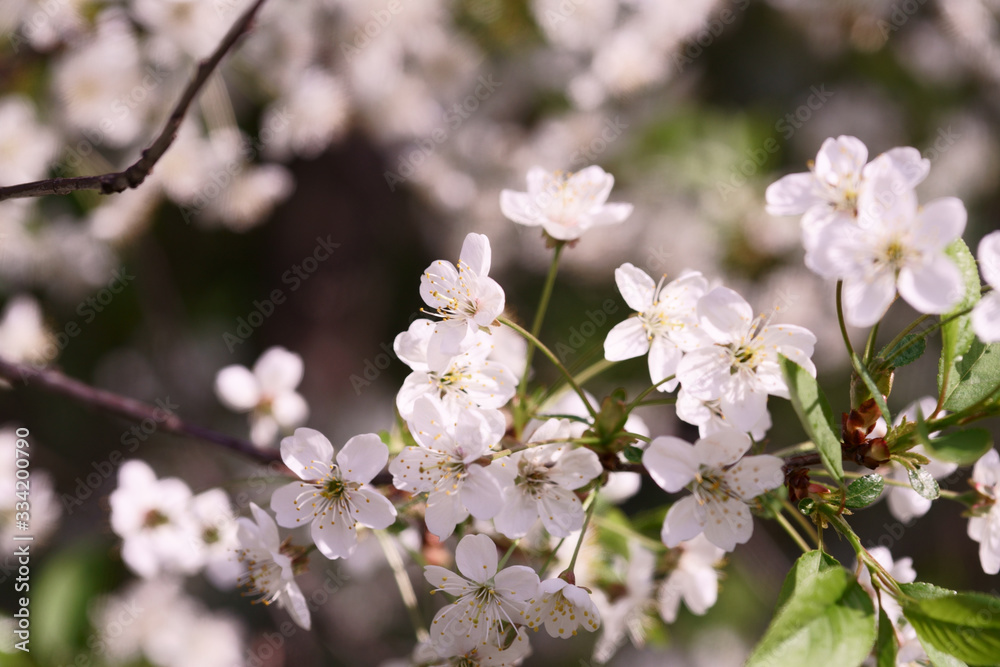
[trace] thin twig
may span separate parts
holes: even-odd
[[[148,177],[156,163],[170,147],[191,104],[226,54],[247,30],[265,0],[256,0],[232,26],[211,56],[199,63],[193,77],[189,82],[159,135],[147,149],[143,150],[139,159],[123,171],[107,173],[103,175],[49,179],[4,187],[0,187],[0,201],[16,198],[36,197],[47,195],[63,195],[82,190],[95,190],[104,195],[118,193],[138,186]]]
[[[262,450],[248,441],[186,422],[170,411],[88,385],[52,369],[37,368],[0,359],[0,377],[13,384],[26,386],[32,383],[42,390],[68,397],[86,405],[139,422],[150,419],[156,423],[159,430],[216,444],[263,462],[279,461],[279,452]]]

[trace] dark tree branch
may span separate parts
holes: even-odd
[[[279,452],[261,450],[248,441],[186,422],[172,412],[111,392],[93,387],[54,370],[13,363],[0,358],[0,377],[15,385],[27,386],[32,383],[44,391],[65,396],[89,406],[139,422],[150,419],[158,424],[158,429],[178,435],[210,442],[263,462],[280,460]]]
[[[180,126],[191,104],[226,54],[249,28],[258,11],[266,0],[256,0],[231,27],[219,45],[209,58],[201,61],[159,135],[149,147],[143,150],[139,159],[123,171],[94,176],[60,178],[50,179],[0,188],[0,201],[16,198],[37,197],[47,195],[63,195],[80,190],[95,190],[104,195],[116,193],[139,186],[152,171],[153,167],[174,141]]]

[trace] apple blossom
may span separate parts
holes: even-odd
[[[394,522],[397,510],[388,499],[367,485],[385,465],[388,459],[388,448],[376,434],[364,434],[352,437],[336,455],[330,441],[316,430],[300,428],[281,442],[282,461],[303,481],[290,483],[276,490],[271,497],[271,509],[275,512],[278,525],[291,528],[310,523],[312,539],[323,555],[330,559],[345,558],[352,554],[357,544],[356,524],[382,530]]]

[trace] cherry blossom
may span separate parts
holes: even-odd
[[[729,429],[698,440],[694,445],[672,436],[659,437],[653,440],[643,454],[643,463],[655,482],[666,491],[674,493],[689,485],[694,495],[686,496],[672,505],[664,521],[661,537],[666,546],[673,547],[702,533],[714,544],[728,552],[751,538],[753,521],[748,505],[756,496],[783,483],[782,459],[769,455],[743,456],[752,442],[746,434]]]
[[[275,512],[278,525],[291,528],[310,523],[312,539],[322,554],[331,559],[346,558],[352,554],[357,544],[356,524],[375,529],[384,529],[394,522],[397,510],[388,499],[367,485],[385,465],[388,459],[388,448],[376,434],[364,434],[352,437],[334,457],[334,449],[329,440],[319,432],[308,428],[298,428],[293,435],[281,441],[282,461],[303,481],[290,483],[276,490],[271,499],[271,509]]]
[[[259,447],[271,446],[281,430],[288,431],[305,423],[309,414],[309,408],[304,398],[295,391],[303,376],[303,362],[300,356],[281,347],[272,347],[265,351],[255,364],[252,371],[240,365],[231,365],[220,370],[216,377],[215,386],[216,396],[229,408],[238,412],[250,412],[251,440]]]
[[[516,223],[528,226],[541,226],[551,238],[561,241],[574,241],[590,228],[622,223],[634,210],[631,204],[608,204],[606,201],[614,184],[614,177],[597,166],[590,166],[576,173],[550,172],[540,167],[532,167],[527,174],[527,192],[502,190],[500,200],[501,210],[505,216]]]
[[[304,596],[294,579],[297,567],[301,567],[299,560],[304,557],[304,550],[281,543],[275,521],[262,509],[251,501],[250,506],[253,519],[238,518],[238,544],[237,553],[238,561],[245,569],[239,578],[239,583],[265,605],[276,603],[287,611],[298,626],[308,630],[311,624],[310,613]]]
[[[472,342],[465,351],[457,355],[445,355],[436,344],[440,339],[433,336],[435,325],[431,320],[419,319],[413,322],[407,330],[396,337],[393,348],[397,356],[414,370],[405,380],[397,395],[396,404],[401,416],[406,420],[412,413],[413,405],[417,398],[426,395],[439,397],[449,414],[456,415],[461,409],[476,408],[497,409],[503,407],[515,394],[518,380],[507,366],[488,358],[492,353],[492,336],[478,331],[471,337]]]
[[[503,421],[487,418],[488,413],[466,410],[459,413],[456,421],[448,420],[439,402],[422,396],[415,401],[412,416],[408,422],[411,433],[420,446],[405,448],[389,465],[395,488],[413,493],[428,492],[426,518],[428,530],[443,540],[451,535],[456,525],[471,514],[478,519],[492,519],[503,507],[503,487],[493,467],[508,465],[504,460],[484,464],[480,458],[490,455],[490,448],[500,440],[506,427]]]
[[[715,604],[718,594],[719,571],[718,566],[725,554],[725,550],[715,545],[702,534],[681,543],[676,547],[675,564],[658,591],[658,603],[660,615],[666,623],[671,623],[676,620],[681,600],[694,615],[703,615]]]
[[[970,482],[982,497],[980,504],[973,508],[974,514],[968,525],[968,533],[970,538],[980,543],[979,556],[984,571],[988,574],[1000,574],[1000,506],[996,502],[1000,495],[1000,456],[996,449],[992,449],[980,458],[974,466]]]
[[[461,575],[440,566],[430,565],[425,567],[425,579],[437,590],[457,597],[456,601],[438,611],[432,622],[431,643],[441,656],[463,655],[475,647],[488,644],[491,638],[497,646],[506,627],[514,626],[527,607],[529,601],[537,596],[539,585],[539,577],[531,568],[524,566],[512,566],[499,571],[496,546],[489,537],[481,535],[466,535],[459,543],[455,551],[455,562]]]
[[[426,667],[511,667],[520,663],[532,653],[526,630],[522,627],[518,629],[514,638],[506,648],[502,648],[493,642],[491,637],[485,644],[477,645],[465,652],[457,655],[447,656],[441,656],[430,642],[419,644],[413,655],[413,663]]]
[[[905,147],[895,148],[877,157],[867,164],[868,148],[856,137],[843,135],[825,140],[811,166],[811,171],[786,175],[768,187],[766,192],[767,212],[773,215],[802,215],[803,242],[807,252],[814,251],[819,241],[819,233],[828,225],[835,222],[859,223],[859,199],[872,194],[878,197],[893,196],[899,191],[911,190],[926,178],[931,164],[915,148]],[[889,182],[873,179],[874,173],[890,169],[894,177]]]
[[[457,267],[447,260],[439,260],[428,266],[421,278],[420,293],[423,300],[441,319],[435,326],[434,336],[442,338],[438,344],[443,353],[453,355],[462,352],[474,334],[481,330],[489,331],[489,327],[504,311],[505,295],[499,284],[488,275],[491,264],[491,250],[489,240],[484,234],[468,234],[464,242]]]
[[[592,449],[574,448],[568,440],[580,436],[586,428],[585,424],[564,419],[550,419],[535,431],[526,444],[528,448],[512,454],[506,466],[497,469],[497,475],[506,480],[507,491],[503,508],[494,519],[497,530],[509,538],[525,536],[539,517],[548,532],[555,537],[567,537],[582,527],[584,516],[582,505],[574,491],[588,483],[604,470]]]
[[[945,247],[960,237],[965,227],[967,214],[961,201],[953,197],[939,198],[919,208],[915,193],[905,189],[889,197],[861,196],[858,203],[859,215],[870,222],[864,227],[844,222],[832,223],[823,228],[808,265],[823,277],[843,280],[843,297],[845,320],[853,326],[871,326],[880,320],[898,293],[918,312],[930,314],[944,313],[954,306],[965,290],[960,270],[945,253]],[[876,175],[876,180],[890,180],[895,176],[891,170]]]
[[[609,333],[604,344],[605,358],[611,361],[619,361],[648,353],[648,363],[651,382],[656,384],[675,374],[683,352],[695,349],[706,342],[698,327],[697,302],[708,289],[708,282],[699,272],[689,271],[667,284],[663,284],[665,277],[657,284],[643,271],[626,262],[615,271],[616,282],[624,300],[638,315],[617,324]],[[676,378],[658,386],[661,391],[671,391],[679,384]]]
[[[986,283],[993,288],[991,292],[983,296],[973,309],[971,317],[973,329],[982,342],[991,343],[1000,341],[1000,231],[996,231],[987,235],[980,241],[977,254],[979,266]]]
[[[599,629],[601,622],[599,610],[586,589],[571,584],[560,578],[545,580],[539,584],[537,597],[530,601],[524,615],[527,626],[533,629],[543,625],[550,636],[555,637],[568,638],[577,634],[577,629],[581,627],[589,633]]]
[[[721,413],[733,428],[743,431],[755,430],[767,414],[766,402],[769,394],[788,399],[788,389],[781,371],[778,355],[784,355],[815,376],[815,367],[810,359],[816,339],[812,333],[803,327],[789,324],[771,325],[763,318],[753,318],[751,307],[739,294],[725,287],[717,287],[698,300],[698,311],[701,327],[714,344],[688,352],[678,364],[677,376],[686,393],[702,401],[718,400]]]
[[[188,508],[192,494],[186,483],[177,478],[158,479],[152,469],[144,461],[132,460],[121,464],[118,475],[118,486],[109,497],[111,527],[123,541],[121,550],[122,558],[131,570],[143,577],[150,578],[166,573],[181,573],[192,574],[200,568],[203,562],[201,549],[198,541],[191,537],[197,533]]]

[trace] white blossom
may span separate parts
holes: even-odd
[[[491,250],[489,240],[484,234],[468,234],[464,242],[457,267],[447,260],[439,260],[428,266],[421,278],[420,293],[423,300],[441,319],[435,326],[435,337],[440,337],[439,348],[446,354],[457,354],[463,351],[477,331],[487,330],[504,311],[505,295],[499,284],[488,275],[491,264]]]
[[[719,432],[699,440],[693,445],[672,436],[659,437],[653,440],[643,454],[643,463],[655,482],[666,491],[674,493],[688,486],[694,492],[671,505],[664,522],[661,537],[666,546],[673,547],[702,533],[715,545],[728,552],[751,538],[754,522],[747,503],[765,491],[779,487],[784,481],[781,459],[770,455],[744,456],[751,443],[746,433],[730,430]]]
[[[973,329],[978,337],[985,343],[992,343],[1000,341],[1000,231],[995,231],[985,236],[980,242],[977,253],[979,266],[986,283],[993,288],[989,293],[984,295],[974,308],[971,315]]]
[[[259,447],[271,446],[276,436],[283,430],[288,431],[304,423],[308,417],[309,409],[305,399],[295,391],[303,376],[303,362],[300,356],[281,347],[272,347],[265,351],[255,364],[252,371],[241,365],[229,365],[218,372],[215,382],[215,391],[218,398],[229,408],[238,412],[250,412],[251,440]]]
[[[238,519],[238,541],[237,556],[239,564],[245,568],[239,577],[238,583],[265,605],[275,603],[288,612],[297,625],[308,630],[311,624],[310,612],[304,596],[294,579],[296,554],[294,549],[282,544],[275,522],[267,513],[252,502],[250,506],[253,519],[243,518]]]
[[[192,537],[196,532],[189,510],[192,495],[188,485],[178,478],[158,479],[152,469],[142,460],[130,460],[121,465],[118,475],[118,486],[109,497],[111,527],[123,541],[121,552],[122,558],[129,567],[140,576],[150,578],[166,573],[192,574],[203,565],[202,547]]]
[[[892,185],[887,185],[880,191],[891,191],[891,196],[863,193],[858,200],[859,217],[868,222],[864,227],[852,223],[836,222],[827,225],[819,234],[815,250],[811,254],[810,268],[825,277],[843,280],[843,299],[845,320],[853,326],[870,326],[879,321],[898,294],[920,313],[939,314],[947,311],[963,296],[964,284],[959,269],[945,253],[945,248],[963,233],[968,215],[961,201],[952,197],[940,198],[918,207],[916,195],[912,190],[893,191]],[[897,175],[890,169],[878,170],[872,180],[891,181]]]
[[[681,599],[694,615],[704,615],[717,601],[720,574],[717,567],[725,554],[725,550],[715,545],[703,535],[698,535],[692,539],[681,543],[675,548],[679,553],[675,565],[659,588],[657,596],[660,615],[666,623],[672,623],[676,620]]]
[[[600,613],[589,592],[583,588],[571,584],[560,578],[544,580],[539,584],[537,596],[529,602],[523,616],[528,627],[533,629],[543,625],[550,636],[555,637],[568,638],[577,634],[577,629],[581,627],[588,632],[596,631],[601,625]]]
[[[280,442],[282,459],[292,472],[303,481],[290,483],[276,490],[271,497],[271,508],[279,525],[290,528],[310,523],[312,539],[323,555],[331,559],[350,557],[357,544],[356,524],[382,530],[394,522],[397,510],[388,499],[367,485],[385,465],[388,459],[388,448],[376,434],[364,434],[352,437],[336,455],[330,441],[316,430],[300,428]]]
[[[493,337],[479,330],[470,338],[471,342],[463,352],[457,355],[444,354],[438,345],[442,339],[434,336],[435,322],[419,318],[411,324],[407,331],[399,334],[394,341],[394,350],[399,358],[415,371],[407,377],[397,395],[396,404],[401,416],[407,420],[412,412],[414,402],[421,396],[427,395],[439,398],[450,415],[457,415],[460,410],[472,408],[500,409],[515,395],[518,381],[510,369],[498,362],[490,360]]]
[[[590,166],[576,173],[550,172],[540,167],[533,167],[527,174],[527,193],[503,189],[500,199],[501,210],[505,216],[517,223],[528,226],[541,226],[548,235],[559,241],[574,241],[590,228],[621,223],[630,215],[633,209],[632,204],[610,204],[606,202],[614,183],[614,177],[597,166]]]
[[[808,254],[815,250],[822,230],[832,222],[863,223],[859,218],[859,199],[873,195],[878,198],[893,197],[899,192],[912,189],[926,178],[931,164],[915,148],[907,147],[895,148],[879,156],[867,164],[868,148],[856,137],[844,135],[824,141],[809,172],[786,175],[768,187],[766,192],[767,212],[773,215],[802,215],[803,241]],[[876,173],[888,170],[892,172],[892,180],[880,181],[874,177]]]
[[[16,295],[7,302],[0,317],[0,357],[16,363],[27,362],[37,364],[43,364],[51,360],[57,349],[53,336],[44,323],[42,311],[38,303],[33,297],[26,295]]]
[[[665,277],[655,284],[650,275],[627,262],[614,271],[618,288],[629,307],[638,314],[618,324],[609,332],[604,344],[605,358],[611,361],[620,361],[648,353],[648,364],[651,382],[657,384],[675,374],[683,353],[697,348],[706,342],[698,327],[697,302],[708,291],[708,282],[699,272],[689,271],[667,284],[663,284]],[[675,378],[657,387],[661,391],[673,391],[679,381]]]
[[[600,475],[603,469],[595,453],[588,448],[575,448],[568,440],[581,435],[586,428],[584,424],[563,419],[550,419],[537,429],[526,443],[528,448],[511,454],[507,466],[498,469],[496,474],[506,479],[506,494],[503,508],[493,520],[499,532],[510,538],[524,537],[539,517],[549,534],[558,537],[566,537],[582,528],[584,517],[582,504],[574,491]]]
[[[471,514],[478,519],[492,519],[503,507],[503,487],[492,466],[506,466],[503,460],[484,466],[479,460],[491,452],[490,448],[500,440],[505,430],[503,419],[489,419],[483,411],[462,411],[454,422],[448,419],[439,403],[427,397],[420,397],[414,404],[413,414],[408,422],[411,434],[420,446],[405,448],[389,465],[395,488],[413,493],[428,493],[426,519],[428,530],[443,540],[451,535],[456,525]]]
[[[698,311],[701,328],[714,343],[686,353],[677,368],[677,376],[686,394],[703,401],[718,400],[721,413],[733,428],[742,431],[755,430],[767,414],[767,395],[790,397],[779,363],[778,354],[784,355],[815,376],[815,368],[810,358],[817,338],[804,327],[789,324],[771,325],[763,318],[753,318],[751,307],[739,294],[725,287],[717,287],[698,300]]]
[[[992,449],[980,458],[975,465],[970,483],[983,497],[982,506],[974,510],[976,514],[969,520],[968,533],[970,538],[980,543],[979,556],[984,571],[988,574],[1000,574],[1000,506],[996,502],[1000,495],[1000,456],[996,449]]]
[[[431,626],[431,643],[441,656],[463,655],[477,646],[487,645],[492,637],[494,645],[499,645],[501,637],[506,628],[516,625],[530,600],[536,596],[539,586],[539,577],[531,568],[524,566],[511,566],[498,572],[498,557],[495,543],[486,535],[467,535],[459,543],[455,552],[455,562],[461,575],[442,567],[431,565],[425,567],[425,578],[435,589],[457,597],[454,603],[448,605],[437,612]]]

